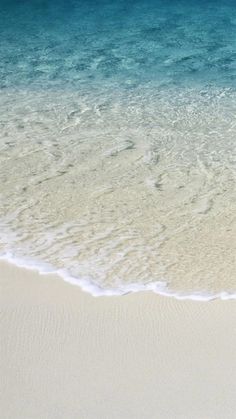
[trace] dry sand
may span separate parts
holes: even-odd
[[[103,297],[95,298],[82,292],[78,287],[67,284],[53,275],[44,276],[32,271],[17,268],[1,262],[0,267],[1,295],[1,386],[2,393],[1,419],[236,419],[236,301],[219,301],[207,302],[181,301],[148,293],[141,293],[120,297]]]

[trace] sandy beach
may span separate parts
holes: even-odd
[[[86,1],[74,0],[2,0],[0,12],[1,43],[0,54],[0,405],[0,419],[236,419],[236,159],[236,0],[197,1],[193,0]]]
[[[123,297],[94,297],[52,275],[42,275],[0,262],[1,295],[1,377],[2,409],[1,418],[8,419],[78,419],[235,419],[236,371],[235,355],[236,341],[236,301],[218,301],[209,302],[181,301],[148,293],[131,294]]]

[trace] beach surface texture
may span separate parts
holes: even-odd
[[[1,296],[1,383],[2,403],[1,418],[9,419],[142,419],[235,419],[235,393],[236,371],[235,355],[236,339],[236,305],[234,301],[214,301],[210,302],[180,301],[173,298],[161,297],[151,292],[132,294],[121,297],[94,297],[52,275],[47,276],[1,263],[0,268]]]

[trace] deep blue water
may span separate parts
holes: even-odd
[[[186,86],[194,84],[232,87],[236,86],[236,4],[234,0],[214,1],[150,1],[142,0],[131,2],[123,0],[106,1],[54,0],[2,1],[0,17],[1,46],[0,51],[0,80],[1,88],[29,87],[36,88],[61,87],[83,88],[87,89],[93,86],[114,86],[133,88],[141,84],[153,84],[159,86],[181,85]]]

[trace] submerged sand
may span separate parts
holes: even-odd
[[[12,255],[20,260],[33,260],[35,264],[47,263],[57,270],[62,268],[70,277],[87,279],[102,288],[115,290],[119,287],[125,291],[133,284],[140,287],[158,282],[165,282],[168,289],[180,294],[206,293],[215,296],[223,291],[236,294],[235,274],[236,268],[236,228],[235,149],[236,127],[236,91],[217,87],[201,88],[147,88],[141,87],[134,90],[102,88],[98,91],[83,92],[40,89],[36,91],[28,89],[0,93],[0,110],[2,125],[0,136],[0,222],[1,226],[0,253]]]
[[[53,275],[45,276],[0,262],[1,298],[1,390],[2,394],[1,417],[7,419],[152,419],[235,419],[236,345],[236,301],[215,301],[211,302],[181,301],[148,293],[131,294],[123,297],[103,297],[95,298],[81,291],[78,287],[70,285]]]

